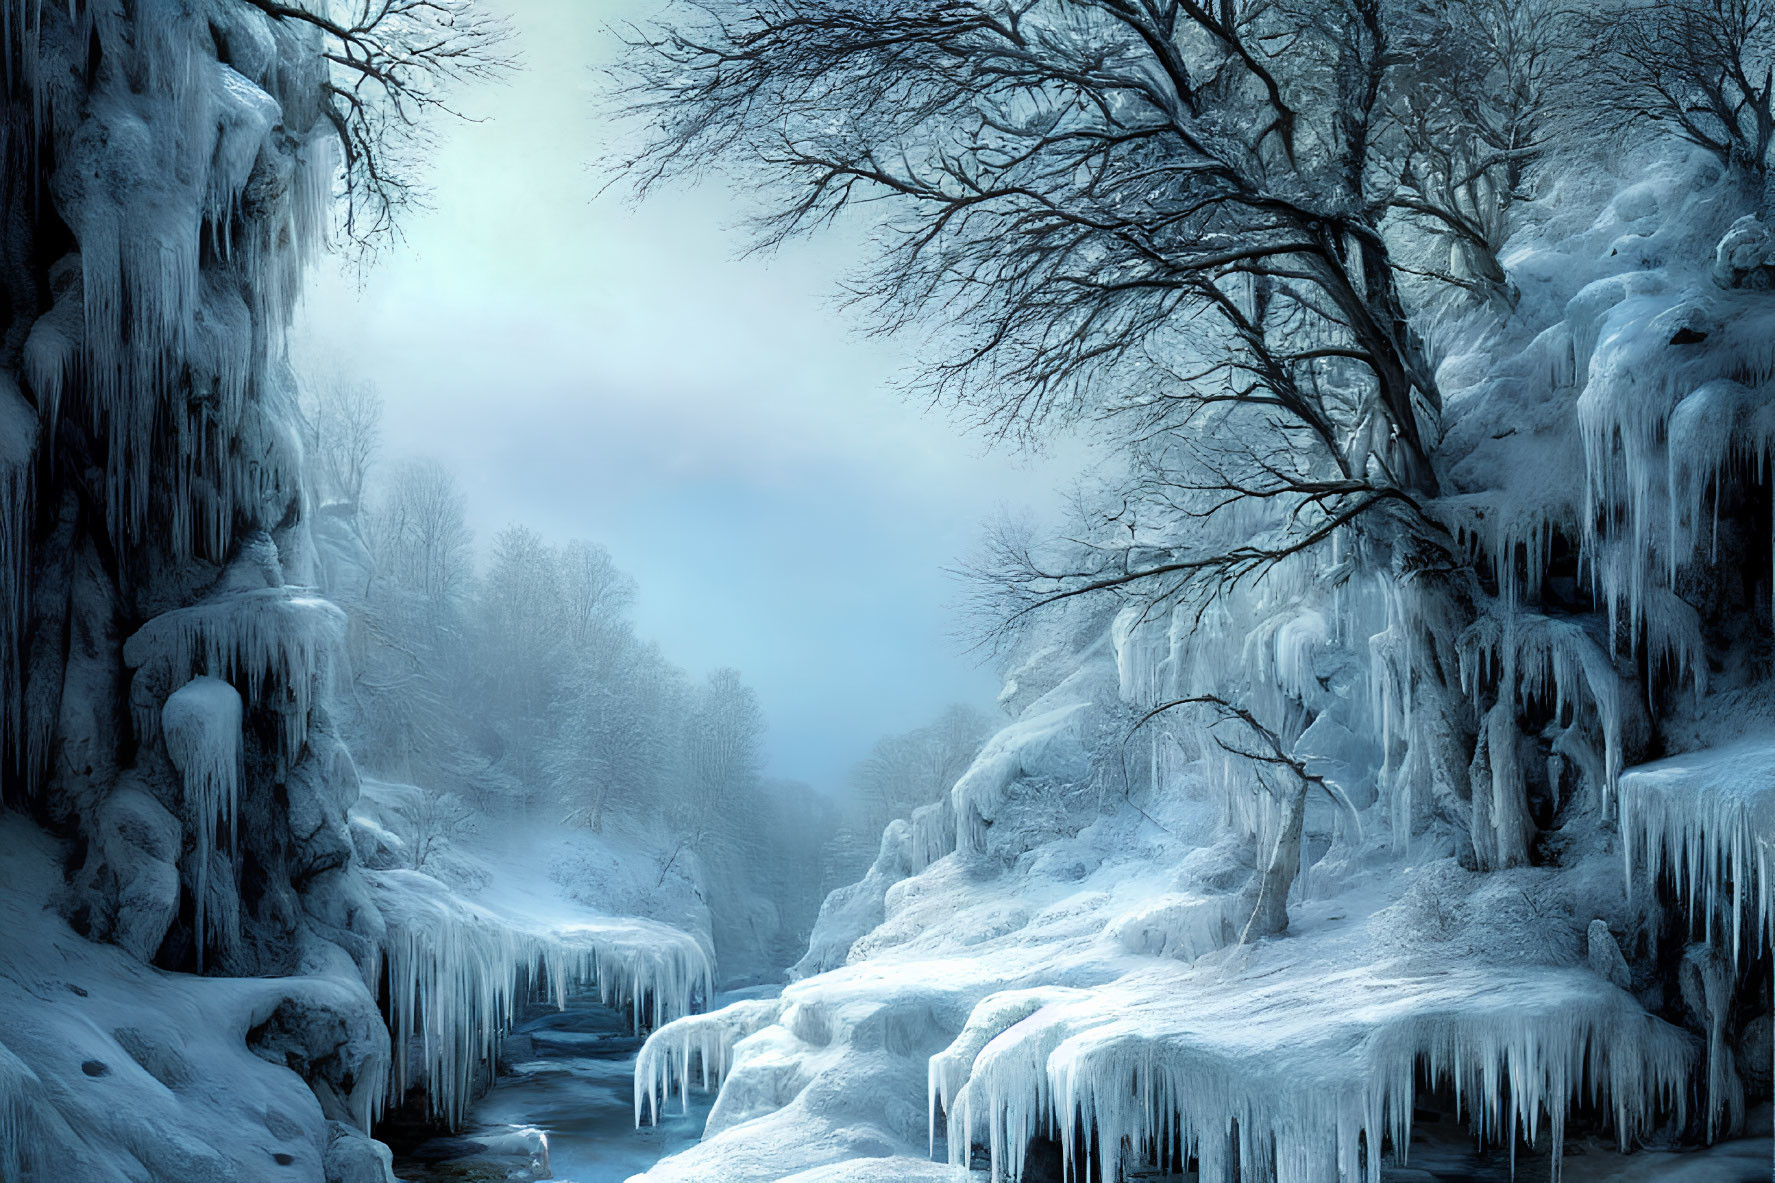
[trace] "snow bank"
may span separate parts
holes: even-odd
[[[149,1179],[323,1179],[330,1118],[365,1129],[388,1069],[388,1041],[372,999],[361,983],[331,978],[228,979],[169,974],[147,967],[120,947],[96,944],[76,935],[52,909],[65,851],[17,818],[0,820],[0,890],[8,916],[8,938],[0,944],[0,1169],[8,1179],[51,1178],[111,1183]],[[304,1077],[330,1082],[326,1104]]]

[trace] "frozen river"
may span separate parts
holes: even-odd
[[[633,1118],[632,1066],[643,1039],[630,1033],[626,1015],[583,998],[562,1011],[542,1013],[516,1028],[504,1045],[501,1077],[475,1106],[463,1134],[426,1141],[396,1156],[396,1176],[405,1183],[525,1183],[546,1178],[569,1183],[619,1183],[699,1140],[714,1094],[691,1090],[688,1111],[673,1097],[659,1125],[635,1129]],[[1564,1183],[1751,1183],[1770,1178],[1770,1142],[1759,1136],[1687,1155],[1643,1151],[1623,1158],[1604,1145],[1574,1143],[1565,1161]],[[1419,1127],[1408,1166],[1389,1165],[1382,1173],[1387,1183],[1506,1183],[1513,1178],[1508,1154],[1476,1152],[1464,1128]],[[1547,1155],[1524,1150],[1514,1164],[1514,1183],[1546,1183],[1550,1175]],[[1752,1115],[1752,1127],[1768,1128],[1767,1107]],[[717,1005],[763,991],[718,997]],[[1141,1176],[1137,1178],[1194,1179],[1194,1175]]]
[[[662,1157],[698,1141],[714,1094],[690,1093],[688,1113],[673,1098],[659,1126],[634,1128],[632,1070],[642,1038],[630,1034],[626,1015],[586,999],[529,1020],[514,1030],[504,1046],[501,1077],[474,1107],[461,1135],[432,1139],[396,1155],[396,1176],[406,1183],[520,1183],[549,1178],[567,1183],[617,1183],[645,1170]],[[546,1138],[547,1168],[539,1152]]]

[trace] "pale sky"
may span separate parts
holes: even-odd
[[[464,94],[459,105],[484,121],[444,127],[430,175],[434,209],[407,219],[405,245],[379,260],[364,280],[324,263],[310,287],[296,338],[305,361],[342,365],[376,382],[386,401],[383,461],[426,454],[446,462],[462,480],[479,545],[508,523],[521,521],[558,543],[577,536],[603,542],[639,583],[638,628],[693,674],[732,664],[757,688],[770,721],[769,772],[831,787],[880,735],[920,725],[951,700],[991,708],[997,680],[954,640],[960,586],[942,572],[973,548],[984,520],[1002,511],[1047,513],[1074,465],[1052,456],[1034,459],[994,451],[889,388],[916,342],[881,342],[833,303],[837,282],[863,249],[858,235],[823,237],[768,259],[742,259],[748,196],[723,183],[660,190],[637,209],[623,196],[596,194],[603,176],[592,166],[619,144],[594,99],[616,43],[605,27],[655,10],[649,0],[507,0],[526,68],[505,85]]]

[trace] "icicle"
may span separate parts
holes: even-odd
[[[0,370],[0,717],[0,751],[18,751],[23,747],[25,716],[23,705],[23,653],[28,587],[30,501],[39,428],[37,415],[21,395],[11,376]],[[36,761],[28,759],[29,787],[36,787]]]
[[[124,660],[134,669],[159,656],[169,661],[175,678],[201,673],[243,684],[247,701],[255,707],[275,702],[282,724],[285,760],[293,763],[302,749],[314,694],[335,671],[334,656],[343,644],[344,614],[332,603],[301,588],[269,587],[221,594],[214,599],[154,617],[124,643]],[[144,738],[151,738],[158,729],[152,716],[137,718]]]
[[[1768,845],[1763,838],[1775,825],[1775,740],[1755,739],[1660,761],[1633,769],[1620,778],[1617,794],[1628,880],[1668,877],[1698,922],[1710,933],[1715,923],[1726,925],[1729,951],[1735,962],[1768,949],[1771,926],[1775,924]]]
[[[675,1082],[686,1102],[692,1063],[700,1062],[703,1090],[718,1086],[725,1075],[736,1044],[778,1020],[787,1004],[781,999],[761,999],[736,1002],[719,1011],[676,1018],[650,1033],[637,1056],[634,1077],[634,1109],[636,1126],[641,1127],[645,1108],[646,1124],[657,1124],[663,1102],[670,1097]]]
[[[228,827],[228,849],[232,855],[242,756],[242,703],[233,686],[212,676],[192,680],[168,698],[162,710],[161,734],[170,760],[183,777],[186,812],[198,838],[195,854],[195,928],[198,971],[202,971],[206,951],[205,920],[208,898],[208,874],[219,823]]]
[[[1360,969],[1308,979],[1236,979],[1217,973],[1206,991],[1174,973],[1137,974],[1091,992],[1062,994],[1029,1011],[1036,992],[1013,992],[984,1000],[952,1047],[931,1060],[932,1103],[950,1107],[950,1162],[965,1163],[974,1128],[967,1104],[958,1122],[954,1099],[982,1099],[994,1178],[1019,1178],[1028,1138],[1049,1125],[1057,1132],[1065,1163],[1101,1154],[1104,1179],[1117,1177],[1124,1149],[1165,1146],[1175,1135],[1181,1156],[1197,1155],[1204,1183],[1271,1176],[1316,1183],[1378,1178],[1381,1140],[1408,1144],[1416,1072],[1451,1084],[1480,1136],[1543,1145],[1558,1159],[1567,1107],[1578,1102],[1585,1081],[1611,1101],[1619,1137],[1628,1140],[1666,1109],[1681,1112],[1692,1053],[1682,1033],[1645,1013],[1620,991],[1599,995],[1589,974],[1579,971],[1459,971],[1418,978]],[[1235,1128],[1237,1168],[1220,1147]]]
[[[706,951],[689,935],[666,926],[638,920],[611,920],[537,929],[517,924],[457,897],[428,875],[407,871],[370,872],[375,899],[389,926],[385,950],[389,985],[389,1025],[394,1041],[394,1068],[389,1081],[388,1099],[398,1101],[416,1084],[425,1086],[428,1114],[454,1126],[462,1122],[478,1075],[495,1058],[500,1040],[513,1023],[523,988],[535,981],[556,1005],[564,1005],[571,985],[595,985],[604,1003],[629,1002],[637,1029],[641,1024],[643,1003],[651,999],[653,1016],[664,1021],[689,1012],[696,999],[712,996],[713,967]],[[419,1072],[413,1074],[410,1050],[417,1035]]]

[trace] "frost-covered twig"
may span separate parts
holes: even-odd
[[[343,159],[345,188],[343,229],[347,239],[364,246],[398,232],[398,214],[424,196],[414,175],[415,159],[430,143],[425,121],[434,114],[463,117],[446,96],[451,84],[499,79],[517,65],[502,49],[511,32],[505,21],[485,11],[477,0],[352,0],[344,16],[280,0],[241,0],[276,20],[307,24],[324,37],[323,60],[327,67],[320,112],[336,133]]]

